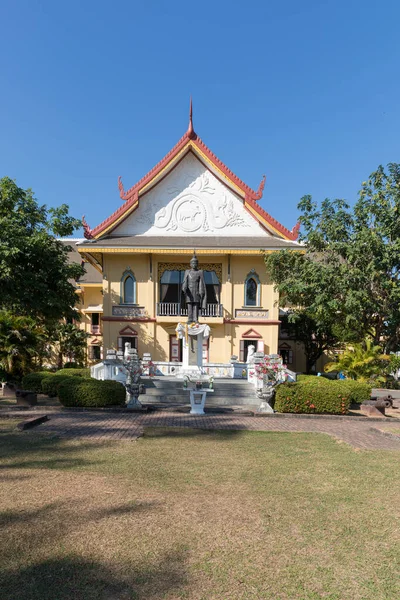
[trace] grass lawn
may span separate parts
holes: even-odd
[[[324,435],[256,432],[215,432],[186,429],[150,429],[136,442],[67,441],[41,435],[36,432],[15,432],[15,422],[6,419],[0,426],[0,596],[2,600],[96,600],[155,599],[232,600],[240,599],[307,600],[384,600],[400,598],[399,536],[400,488],[400,452],[357,451]]]

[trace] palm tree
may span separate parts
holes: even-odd
[[[335,362],[328,363],[325,367],[325,372],[337,371],[341,371],[349,378],[361,381],[367,381],[372,380],[378,383],[385,382],[386,378],[384,374],[385,369],[390,361],[390,356],[382,353],[382,349],[379,345],[375,345],[373,340],[368,336],[362,343],[348,345],[344,352],[338,356]]]
[[[30,371],[34,366],[35,360],[39,360],[44,347],[45,339],[43,328],[32,318],[24,316],[18,316],[4,310],[0,310],[0,368],[8,374],[19,378],[26,372]]]

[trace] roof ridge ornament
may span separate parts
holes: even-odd
[[[262,198],[265,184],[266,180],[266,175],[264,174],[257,190],[255,198],[256,200],[260,200]]]
[[[196,139],[197,137],[193,127],[193,111],[192,100],[192,96],[190,96],[189,118],[189,122],[188,129],[186,134],[189,138],[190,139]]]
[[[94,238],[93,237],[92,230],[89,226],[87,222],[86,223],[85,215],[83,215],[82,218],[82,222],[84,233],[84,237],[89,240]]]
[[[126,200],[126,193],[122,182],[122,178],[120,175],[118,178],[118,186],[120,194],[121,199]]]
[[[295,226],[292,228],[291,232],[294,237],[295,241],[298,238],[301,225],[300,222],[297,222]]]

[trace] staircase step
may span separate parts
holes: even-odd
[[[165,406],[178,405],[190,406],[189,390],[183,388],[183,380],[172,377],[143,377],[142,380],[146,388],[146,394],[140,396],[140,401],[145,404],[161,405]],[[214,379],[214,391],[207,394],[206,405],[210,407],[227,406],[252,406],[257,405],[257,400],[254,386],[246,380],[238,380],[229,378],[223,379]],[[205,383],[204,388],[207,389]]]

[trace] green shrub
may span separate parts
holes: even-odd
[[[42,394],[42,381],[53,374],[48,371],[43,371],[41,372],[34,372],[24,376],[21,383],[22,389],[27,390],[34,391],[35,393]]]
[[[321,380],[325,383],[317,383],[306,381],[301,381],[294,383],[287,383],[279,385],[277,389],[274,409],[278,412],[287,413],[324,414],[344,414],[349,410],[351,393],[349,386],[343,386],[343,382],[337,381]]]
[[[63,369],[79,369],[83,368],[82,365],[76,362],[70,361],[72,362],[65,363]]]
[[[307,382],[311,384],[318,385],[322,385],[330,382],[325,378],[319,376],[313,375],[308,375],[302,374],[297,376],[297,382]]]
[[[55,375],[60,376],[64,376],[75,377],[77,376],[85,378],[90,378],[90,369],[88,368],[63,368],[65,369],[61,369],[55,373]]]
[[[346,393],[350,393],[349,402],[359,404],[370,398],[372,388],[370,384],[350,379],[336,380],[332,381],[326,378],[322,377],[306,375],[301,375],[297,377],[297,381],[302,383],[306,382],[310,385],[319,386],[329,385],[333,382],[341,385],[338,389],[346,390]]]
[[[61,382],[70,377],[63,375],[52,374],[48,377],[46,377],[41,381],[42,387],[42,393],[47,395],[50,397],[54,397],[58,396],[58,387]],[[83,378],[78,378],[81,379]]]
[[[350,393],[349,400],[350,398],[350,403],[354,403],[361,404],[365,400],[369,400],[371,395],[372,386],[365,382],[356,381],[356,380],[347,379],[345,380],[339,380],[338,383],[340,383],[344,389],[347,388]]]
[[[58,386],[58,396],[60,401],[64,406],[71,407],[94,407],[125,406],[125,389],[123,385],[114,381],[101,381],[79,377],[65,377]]]

